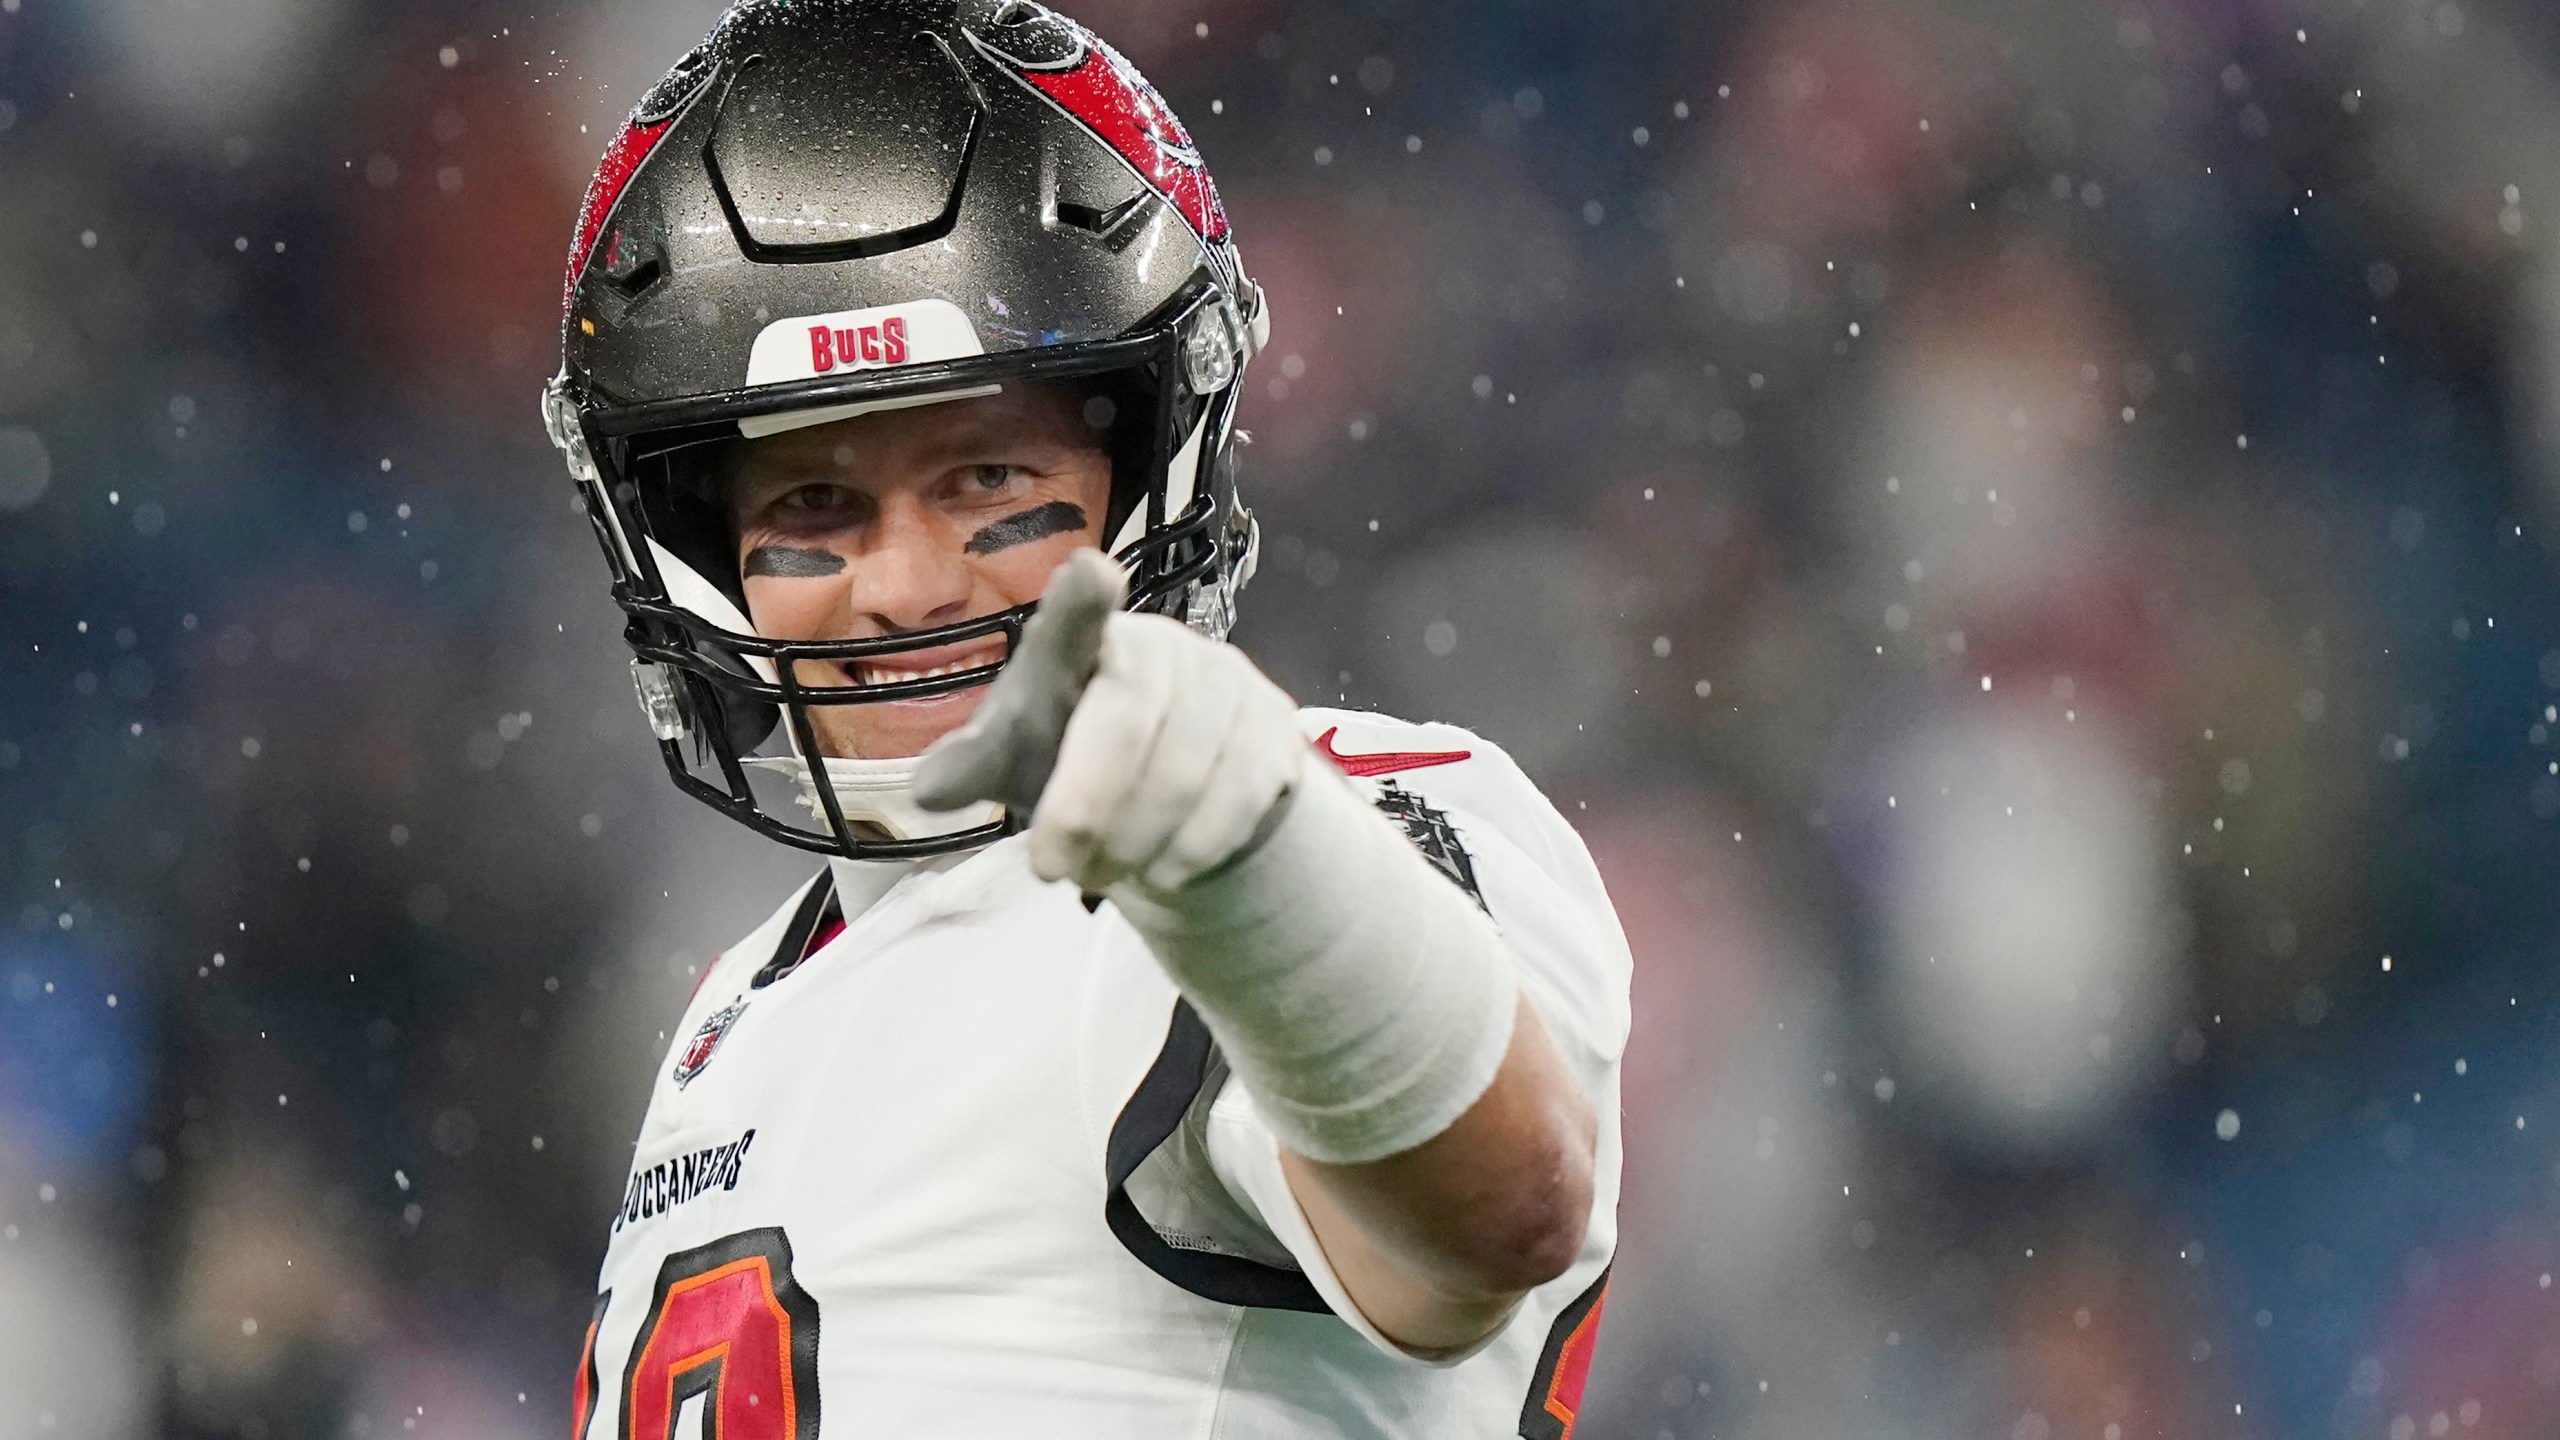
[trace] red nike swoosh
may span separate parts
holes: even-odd
[[[1314,744],[1325,757],[1350,776],[1366,778],[1454,763],[1471,758],[1472,751],[1436,752],[1388,752],[1354,755],[1344,755],[1335,750],[1332,743],[1339,730],[1335,727],[1326,731]]]

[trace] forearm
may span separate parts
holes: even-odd
[[[1594,1118],[1524,996],[1503,1065],[1484,1094],[1449,1129],[1409,1151],[1364,1164],[1330,1165],[1282,1150],[1282,1168],[1330,1263],[1376,1327],[1417,1352],[1458,1350],[1500,1324],[1525,1292],[1566,1271],[1578,1255],[1593,1205]]]
[[[1280,1141],[1289,1185],[1343,1286],[1382,1333],[1419,1352],[1469,1345],[1499,1324],[1523,1292],[1563,1271],[1578,1252],[1591,1207],[1592,1115],[1515,978],[1499,934],[1470,898],[1431,867],[1396,828],[1312,757],[1297,794],[1262,843],[1217,872],[1167,894],[1125,884],[1112,893],[1217,1035],[1231,1065]]]
[[[1332,1164],[1360,1164],[1411,1149],[1448,1129],[1490,1085],[1508,1053],[1518,984],[1494,928],[1467,895],[1438,874],[1399,831],[1310,752],[1275,816],[1249,848],[1210,872],[1168,889],[1129,878],[1108,892],[1202,1016],[1275,1134],[1295,1153]]]

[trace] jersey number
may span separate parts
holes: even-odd
[[[746,1231],[667,1258],[660,1269],[648,1313],[634,1342],[621,1393],[619,1440],[695,1440],[695,1433],[678,1434],[679,1419],[699,1404],[699,1435],[727,1440],[815,1440],[819,1433],[817,1366],[819,1314],[815,1301],[793,1280],[791,1246],[780,1227]]]

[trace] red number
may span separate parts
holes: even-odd
[[[816,1440],[820,1430],[816,1373],[818,1306],[792,1278],[790,1246],[781,1228],[746,1231],[667,1258],[660,1269],[650,1309],[634,1343],[622,1388],[620,1440],[673,1440],[677,1416],[686,1401],[703,1394],[712,1432],[725,1440]]]
[[[1609,1281],[1607,1270],[1560,1314],[1553,1326],[1537,1367],[1517,1431],[1524,1440],[1573,1440]]]
[[[587,1431],[594,1417],[598,1388],[595,1354],[597,1335],[604,1315],[610,1303],[611,1294],[609,1290],[598,1296],[584,1337],[577,1375],[574,1383],[572,1414],[572,1440],[586,1440]]]

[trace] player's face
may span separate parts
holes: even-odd
[[[789,641],[869,639],[940,627],[992,615],[1037,599],[1056,568],[1078,547],[1100,545],[1111,491],[1111,466],[1103,432],[1088,423],[1082,396],[1061,388],[1012,385],[999,395],[868,415],[749,442],[729,490],[748,614],[762,636]],[[928,699],[809,708],[812,725],[826,754],[847,758],[911,757],[968,718],[984,695],[983,686]],[[877,684],[992,664],[1002,658],[1006,641],[1001,635],[858,664],[799,662],[796,677],[811,688]]]

